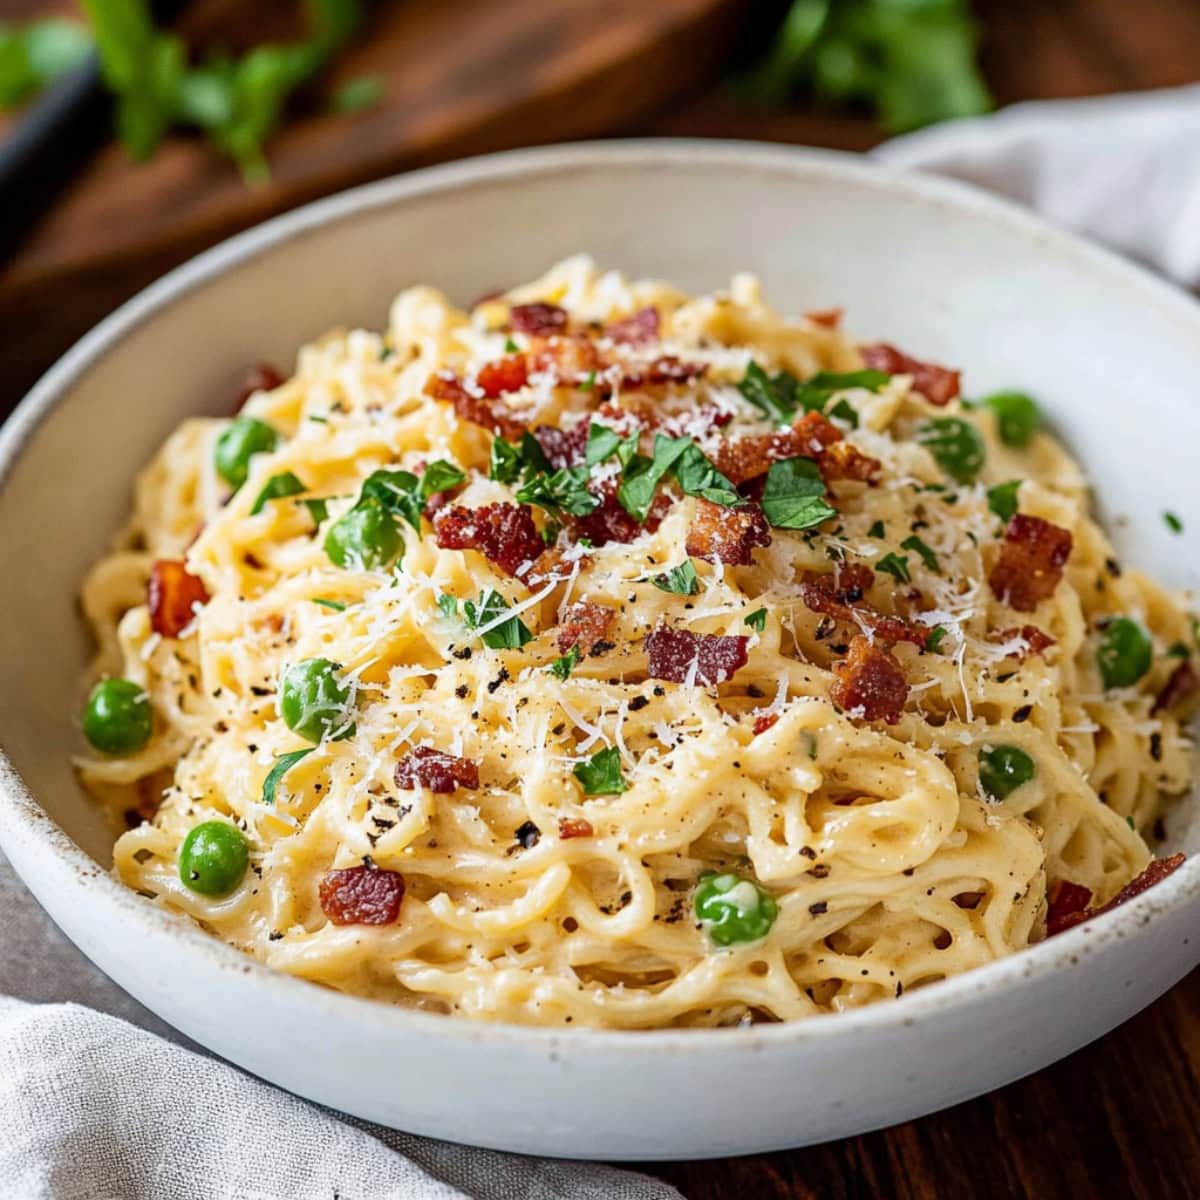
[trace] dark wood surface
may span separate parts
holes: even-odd
[[[114,146],[102,151],[67,197],[52,207],[18,259],[0,273],[0,412],[81,331],[151,278],[226,234],[319,194],[413,165],[495,148],[582,136],[625,133],[754,138],[853,149],[869,149],[880,137],[867,118],[804,109],[767,113],[739,108],[720,79],[721,66],[778,4],[675,0],[405,0],[377,6],[383,38],[356,47],[338,67],[339,78],[374,71],[388,78],[388,106],[351,118],[314,117],[290,128],[270,147],[276,180],[262,192],[246,194],[230,171],[194,143],[174,142],[151,167],[132,168]],[[692,1200],[1031,1197],[1144,1197],[1148,1199],[1200,1196],[1200,973],[1196,973],[1116,1032],[1032,1077],[942,1113],[884,1131],[799,1151],[701,1163],[648,1164],[644,1169],[674,1183]],[[985,73],[1001,103],[1175,85],[1200,80],[1200,0],[978,0]],[[192,20],[213,30],[237,14],[236,0],[202,0]],[[0,13],[46,7],[35,0],[2,0]],[[1031,1022],[1059,1015],[1030,1013]]]

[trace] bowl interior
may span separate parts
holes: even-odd
[[[1194,478],[1200,411],[1191,394],[1200,372],[1200,311],[1166,286],[962,188],[887,175],[840,156],[738,146],[634,143],[507,155],[486,172],[467,166],[445,168],[335,198],[228,243],[154,286],[78,346],[40,386],[2,436],[0,482],[0,739],[18,771],[49,813],[90,856],[108,863],[110,831],[75,782],[68,756],[80,747],[77,716],[89,647],[76,610],[78,585],[128,511],[133,476],[169,431],[189,413],[225,411],[244,367],[260,360],[291,364],[297,346],[333,325],[383,326],[393,293],[411,283],[430,282],[460,301],[537,275],[558,258],[581,250],[630,274],[662,276],[690,290],[713,290],[741,269],[760,274],[770,300],[787,312],[843,304],[852,333],[893,341],[913,353],[964,368],[968,395],[1006,386],[1030,390],[1090,474],[1097,503],[1123,558],[1184,589],[1200,583],[1200,490]],[[1200,844],[1187,803],[1169,824],[1173,844]],[[1169,533],[1161,516],[1168,508],[1184,517],[1185,534]]]

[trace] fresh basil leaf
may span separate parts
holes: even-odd
[[[504,352],[507,354],[519,353],[520,348],[512,337],[508,336],[505,341],[504,348]]]
[[[362,485],[356,506],[372,500],[378,503],[389,513],[400,516],[420,533],[420,521],[423,505],[419,494],[421,481],[412,473],[405,470],[392,471],[381,469],[371,473]]]
[[[768,611],[764,608],[759,608],[745,617],[743,623],[756,632],[761,633],[764,631]]]
[[[665,592],[684,595],[695,595],[699,590],[699,582],[695,568],[691,560],[687,559],[681,564],[655,577],[651,581],[655,587]]]
[[[593,422],[589,424],[585,462],[590,467],[598,465],[616,453],[622,442],[621,436],[607,426]]]
[[[916,432],[916,441],[928,448],[945,473],[961,485],[974,482],[986,460],[986,446],[980,433],[970,422],[958,417],[941,417],[928,420],[919,425]]]
[[[309,746],[282,755],[277,757],[274,765],[264,780],[261,801],[264,805],[270,806],[275,803],[278,786],[287,772],[300,761],[315,750],[317,746]]]
[[[563,655],[549,664],[547,669],[558,679],[564,681],[569,678],[578,662],[580,657],[579,647],[576,643]]]
[[[533,504],[553,513],[563,512],[576,516],[586,516],[599,508],[602,500],[587,489],[588,468],[582,467],[562,468],[550,475],[539,473],[530,476],[516,493],[517,501],[524,504]]]
[[[438,607],[445,618],[451,620],[457,618],[458,608],[458,603],[456,598],[448,594],[438,594],[436,602]]]
[[[271,477],[262,488],[250,511],[250,515],[256,515],[262,512],[266,504],[270,501],[296,495],[307,490],[305,484],[293,473],[289,471]]]
[[[587,761],[578,763],[574,766],[573,773],[582,786],[584,794],[590,796],[617,795],[627,791],[629,786],[622,775],[619,749],[614,746],[598,752]]]
[[[736,507],[745,502],[733,484],[703,453],[695,443],[685,438],[680,440],[686,443],[672,468],[675,479],[685,494],[706,499],[725,507]],[[658,441],[656,437],[656,455]],[[661,439],[668,442],[673,439]]]
[[[989,510],[1006,523],[1018,512],[1018,492],[1023,481],[1018,479],[988,487],[986,495]]]
[[[914,534],[900,543],[901,548],[914,551],[922,560],[928,569],[936,573],[941,574],[939,563],[935,552],[920,538]]]
[[[469,600],[463,603],[464,616],[468,628],[476,630],[490,625],[509,610],[509,606],[501,595],[493,589],[486,589],[480,593],[478,604]],[[516,615],[509,617],[480,635],[484,645],[492,649],[519,649],[533,639],[533,634]]]
[[[778,425],[790,424],[797,407],[796,392],[798,383],[794,376],[785,371],[771,377],[756,363],[751,362],[737,387],[742,396]]]
[[[325,498],[316,498],[302,501],[309,513],[315,525],[319,526],[328,518],[328,510],[327,503]]]
[[[365,111],[377,106],[382,99],[385,91],[383,82],[379,77],[367,75],[350,79],[340,86],[330,99],[329,105],[330,111],[340,114],[351,114]]]
[[[619,503],[640,523],[644,523],[649,513],[658,484],[692,443],[687,438],[671,439],[656,435],[653,459],[635,454],[626,468],[617,495]]]
[[[521,476],[523,463],[519,447],[499,437],[495,437],[491,443],[489,469],[489,478],[503,484],[512,484]]]
[[[1026,394],[1014,391],[1004,391],[987,396],[980,403],[993,411],[996,418],[999,435],[1004,444],[1015,449],[1024,449],[1029,443],[1040,424],[1040,415],[1035,401]]]
[[[854,429],[859,428],[859,418],[856,411],[845,398],[841,398],[828,411],[828,415],[839,419]]]
[[[899,582],[907,583],[912,582],[908,567],[907,556],[888,553],[876,563],[875,569],[889,574]]]
[[[589,392],[594,388],[597,376],[597,373],[594,369],[589,371],[577,385],[577,390],[583,392]]]
[[[823,412],[835,392],[852,388],[866,388],[874,393],[891,379],[889,374],[873,369],[865,369],[857,372],[847,373],[820,372],[798,385],[795,391],[795,399],[798,406],[806,411]],[[850,421],[856,429],[858,422],[857,415],[844,399],[834,406],[834,413]],[[845,417],[843,412],[850,412],[850,418]]]
[[[836,510],[825,501],[826,488],[816,461],[805,457],[795,457],[773,463],[768,471],[761,504],[768,523],[777,528],[800,530],[811,528],[836,515]]]
[[[444,460],[437,460],[428,465],[420,480],[420,497],[422,501],[428,500],[432,495],[446,491],[466,481],[466,474],[456,465]]]

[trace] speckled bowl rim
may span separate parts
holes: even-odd
[[[179,297],[265,251],[367,212],[422,196],[563,173],[710,168],[748,172],[767,182],[773,177],[809,179],[882,192],[996,225],[1055,255],[1071,258],[1101,286],[1127,289],[1158,310],[1163,321],[1184,323],[1200,342],[1200,307],[1183,291],[1113,253],[1061,231],[1022,208],[961,183],[873,164],[848,153],[733,141],[629,139],[508,151],[430,168],[359,187],[296,209],[225,241],[180,266],[133,297],[81,339],[36,384],[0,430],[0,495],[23,449],[73,384],[142,324]],[[884,1027],[906,1028],[948,1010],[970,1005],[975,997],[1014,988],[1092,955],[1115,950],[1121,941],[1200,895],[1200,854],[1190,859],[1164,882],[1114,912],[1011,956],[915,991],[899,1000],[802,1021],[726,1029],[613,1030],[541,1028],[449,1018],[341,993],[269,968],[129,890],[80,849],[37,801],[0,747],[0,848],[20,843],[59,881],[81,880],[96,902],[109,906],[114,921],[177,938],[186,952],[245,979],[268,994],[280,989],[304,989],[292,998],[361,1026],[470,1043],[490,1042],[566,1055],[603,1054],[616,1048],[652,1054],[697,1049],[717,1037],[724,1049],[760,1050],[822,1039],[851,1038]]]

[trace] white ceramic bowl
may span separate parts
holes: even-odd
[[[961,185],[888,172],[846,156],[738,144],[632,143],[586,145],[500,155],[409,175],[319,202],[231,240],[169,275],[105,321],[40,382],[0,435],[0,737],[0,844],[45,908],[87,955],[149,1008],[213,1051],[298,1094],[387,1125],[469,1143],[554,1155],[645,1159],[733,1155],[841,1137],[915,1116],[991,1089],[1061,1057],[1123,1021],[1187,972],[1199,957],[1200,858],[1127,907],[1007,960],[871,1009],[794,1024],[719,1031],[568,1032],[481,1025],[386,1007],[270,972],[121,887],[106,874],[110,836],[70,772],[87,645],[74,601],[80,579],[127,511],[133,474],[186,414],[223,410],[246,363],[288,360],[298,344],[336,324],[382,325],[392,293],[411,282],[432,281],[460,300],[536,275],[560,256],[582,249],[635,275],[660,275],[696,291],[722,286],[736,269],[755,270],[784,310],[847,304],[850,329],[965,368],[969,391],[1015,385],[1037,393],[1060,432],[1087,465],[1123,555],[1180,586],[1196,585],[1195,538],[1171,536],[1159,515],[1168,506],[1200,528],[1195,452],[1200,443],[1200,307],[1142,271]],[[1174,848],[1200,843],[1187,803],[1170,823]]]

